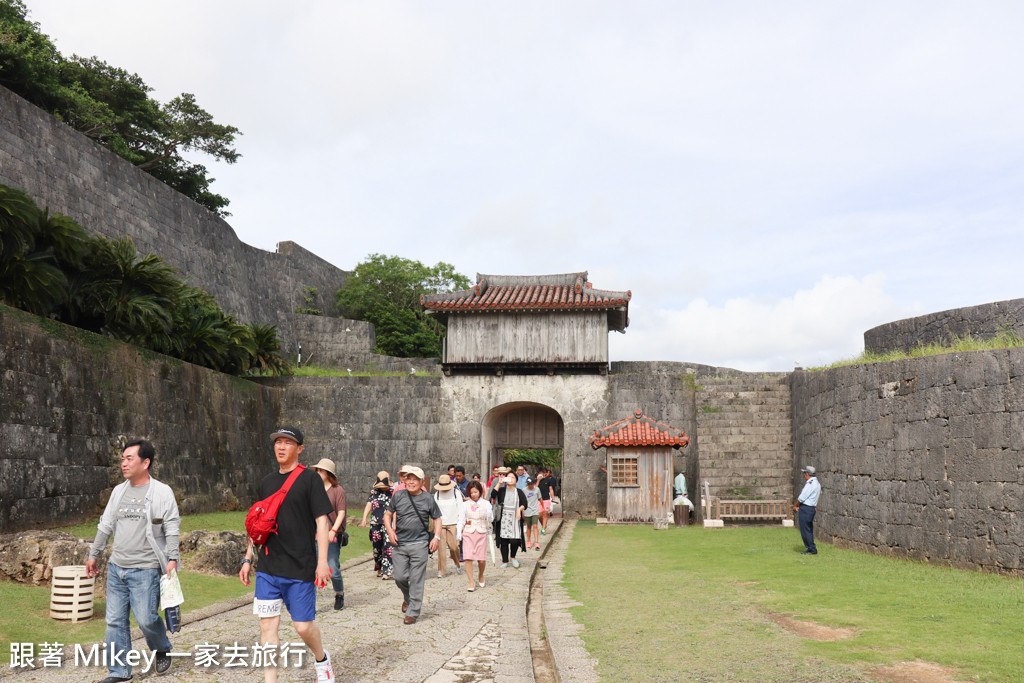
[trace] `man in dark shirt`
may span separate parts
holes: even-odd
[[[437,550],[440,541],[441,525],[441,512],[434,498],[422,489],[423,471],[419,467],[405,466],[407,489],[395,493],[387,505],[384,517],[384,525],[393,548],[393,578],[403,594],[402,611],[405,615],[403,624],[412,624],[416,622],[422,607],[424,583],[429,554]],[[430,529],[430,519],[434,519],[432,535]]]
[[[304,468],[294,481],[279,509],[277,518],[278,530],[270,536],[260,553],[256,577],[254,612],[260,619],[261,643],[278,645],[282,606],[287,606],[294,629],[313,653],[318,681],[335,681],[329,655],[323,648],[320,630],[315,621],[316,588],[326,585],[332,574],[327,562],[329,514],[333,509],[320,478],[313,470]],[[297,467],[299,455],[304,449],[302,432],[295,427],[284,426],[271,435],[279,470],[266,476],[259,485],[258,500],[263,500],[278,491]],[[244,585],[250,585],[250,572],[254,555],[254,546],[250,542],[238,576]],[[270,683],[277,681],[277,665],[268,661],[264,669],[265,680]]]
[[[460,465],[455,467],[454,480],[464,498],[468,498],[467,489],[469,481],[466,477],[464,467]]]

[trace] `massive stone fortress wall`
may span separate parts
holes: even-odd
[[[122,481],[118,462],[125,439],[147,438],[156,444],[155,476],[175,486],[183,513],[236,507],[238,500],[249,500],[273,456],[266,438],[278,420],[280,391],[154,354],[145,354],[135,347],[5,307],[0,309],[0,532],[74,524],[100,512],[112,486]]]
[[[1012,331],[1024,337],[1024,299],[1015,299],[969,307],[954,309],[888,323],[864,332],[865,350],[869,352],[882,353],[895,350],[908,351],[920,345],[936,344],[948,344],[955,338],[973,337],[983,339],[993,337],[1005,331]]]
[[[634,373],[608,376],[454,377],[429,376],[269,378],[257,383],[224,375],[8,308],[1,308],[0,323],[0,532],[69,524],[97,514],[113,486],[121,481],[117,458],[125,438],[149,438],[157,446],[156,476],[176,487],[183,512],[193,512],[249,505],[259,480],[275,466],[267,435],[282,422],[298,423],[309,435],[302,461],[308,465],[325,456],[335,460],[354,507],[359,506],[377,471],[385,468],[395,475],[400,464],[416,463],[435,476],[452,462],[483,473],[482,430],[488,413],[497,406],[537,401],[556,410],[564,420],[563,500],[570,511],[589,517],[604,513],[604,450],[592,451],[588,441],[595,429],[624,418],[639,408],[693,434],[695,429],[693,393],[676,373]],[[696,443],[677,455],[677,466],[696,472]]]
[[[367,494],[377,472],[385,468],[394,477],[400,464],[415,463],[434,477],[450,464],[463,464],[470,475],[475,471],[488,475],[482,449],[482,432],[488,413],[497,406],[519,403],[539,403],[555,409],[563,419],[565,438],[563,453],[563,503],[575,514],[592,517],[604,513],[605,475],[599,468],[605,461],[605,450],[593,451],[588,440],[595,430],[631,415],[638,408],[692,434],[695,426],[693,396],[678,376],[637,374],[600,376],[410,377],[314,377],[265,379],[260,381],[283,390],[281,420],[295,423],[307,433],[308,443],[303,459],[312,462],[323,456],[334,459],[341,469],[340,481],[354,502]],[[690,461],[689,471],[695,471],[696,445],[677,454],[678,467]]]
[[[1024,465],[1024,348],[953,354],[793,374],[792,385],[796,465],[813,464],[819,468],[823,490],[816,527],[838,543],[897,555],[1012,572],[1023,571]]]
[[[217,298],[223,308],[244,322],[275,323],[290,347],[295,347],[291,321],[297,307],[304,305],[303,288],[317,288],[316,306],[327,315],[338,315],[335,294],[348,274],[292,242],[280,242],[277,253],[267,252],[241,242],[227,222],[7,90],[0,87],[0,183],[24,190],[43,208],[67,214],[91,232],[113,239],[130,235],[141,253],[153,252],[178,269],[192,284],[203,288]]]

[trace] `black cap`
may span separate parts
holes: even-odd
[[[529,484],[534,484],[536,483],[536,479],[531,476],[527,478],[526,482],[529,486]]]
[[[276,431],[270,435],[270,439],[273,441],[280,437],[290,438],[296,441],[298,445],[303,445],[303,433],[298,428],[288,425],[286,425],[281,427]]]

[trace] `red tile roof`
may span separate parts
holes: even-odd
[[[448,312],[469,312],[510,310],[521,311],[562,310],[602,310],[626,308],[631,298],[631,291],[596,290],[587,279],[587,272],[553,275],[529,276],[513,276],[477,275],[478,283],[472,288],[455,292],[425,295],[421,296],[421,305],[429,310]]]
[[[593,449],[609,446],[670,446],[676,448],[681,448],[688,445],[689,439],[683,430],[677,429],[646,416],[640,410],[636,410],[634,415],[596,431],[591,439],[591,444]]]

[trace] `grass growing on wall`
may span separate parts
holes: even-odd
[[[994,337],[986,339],[976,339],[970,336],[955,339],[951,344],[945,345],[936,343],[925,345],[920,345],[908,352],[899,350],[895,350],[884,353],[864,352],[858,356],[838,361],[826,366],[808,368],[809,371],[815,371],[860,364],[880,362],[938,355],[950,353],[986,350],[993,350],[1024,347],[1024,338],[1012,331],[1005,331]]]
[[[392,377],[409,376],[408,371],[382,371],[371,368],[367,369],[353,369],[349,371],[345,369],[328,368],[312,365],[305,365],[293,368],[293,376],[345,376],[368,377]],[[437,374],[425,371],[416,370],[415,375],[419,377],[426,376],[431,376]]]
[[[869,669],[917,659],[960,670],[955,680],[1024,681],[1024,624],[1019,616],[1024,606],[1024,589],[1019,578],[965,571],[839,549],[819,542],[818,556],[803,556],[798,530],[773,527],[710,529],[695,527],[657,531],[645,526],[595,526],[592,522],[578,524],[566,560],[564,581],[572,597],[584,604],[571,610],[584,627],[582,633],[587,649],[597,657],[604,680],[639,681],[867,681]],[[848,638],[827,642],[801,637],[772,622],[784,617],[835,629],[849,629]]]

